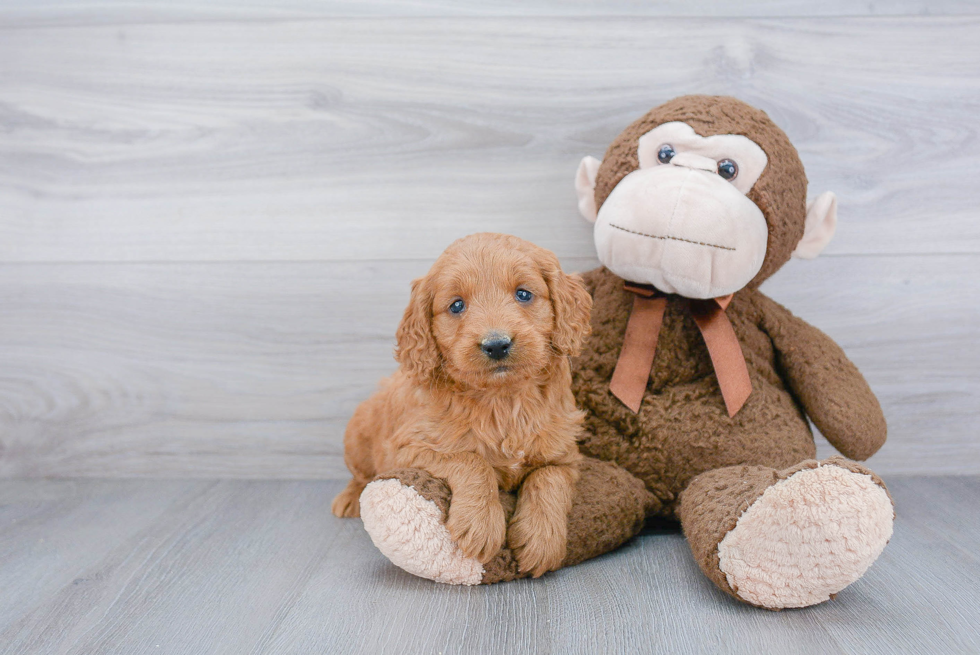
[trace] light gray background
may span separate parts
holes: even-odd
[[[975,479],[913,476],[980,473],[977,421],[980,387],[980,7],[955,0],[874,2],[525,2],[415,1],[289,2],[0,0],[0,478],[0,498],[0,650],[11,652],[335,652],[381,648],[613,652],[635,647],[670,652],[794,647],[832,652],[923,650],[976,651],[977,592],[960,580],[978,577]],[[797,144],[815,194],[833,189],[840,199],[840,230],[825,255],[812,262],[791,262],[763,289],[836,339],[860,367],[884,404],[890,440],[870,462],[900,499],[896,538],[872,573],[830,605],[800,613],[767,614],[734,605],[699,578],[680,537],[644,536],[626,550],[537,582],[457,591],[403,576],[375,552],[357,522],[339,522],[324,513],[344,471],[341,442],[345,420],[392,368],[393,336],[410,284],[453,239],[475,231],[512,232],[556,251],[569,271],[596,266],[589,226],[577,214],[572,177],[583,154],[599,155],[622,128],[654,105],[684,93],[732,94],[766,110]],[[183,481],[100,481],[93,478],[189,478]]]
[[[343,474],[341,432],[354,407],[392,367],[393,332],[407,299],[409,285],[454,238],[476,231],[512,232],[554,250],[571,271],[596,265],[589,227],[577,214],[572,177],[583,154],[599,155],[621,129],[652,106],[683,93],[732,94],[766,110],[794,141],[806,165],[812,194],[832,189],[840,196],[840,230],[823,258],[791,263],[763,289],[836,339],[865,372],[889,418],[889,443],[871,462],[879,472],[980,472],[975,422],[980,399],[980,255],[980,18],[969,13],[969,3],[717,3],[503,3],[312,3],[160,2],[6,2],[0,11],[0,476],[179,476],[333,478]],[[708,12],[712,17],[676,16],[681,11]]]

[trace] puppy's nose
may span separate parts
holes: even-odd
[[[509,337],[496,335],[487,338],[482,341],[480,345],[482,350],[490,359],[498,361],[504,359],[509,355],[509,351],[513,341]]]

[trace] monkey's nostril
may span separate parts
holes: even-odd
[[[509,355],[510,348],[512,344],[512,340],[507,337],[493,337],[481,341],[481,350],[491,359],[497,361],[504,359]]]

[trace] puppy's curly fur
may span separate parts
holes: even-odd
[[[396,358],[401,366],[393,376],[382,381],[378,391],[356,409],[345,434],[345,461],[354,478],[333,501],[332,512],[341,517],[359,516],[359,495],[375,475],[398,468],[421,468],[449,483],[452,499],[446,527],[465,555],[487,563],[506,543],[512,549],[521,570],[537,576],[559,567],[565,557],[567,518],[580,460],[576,442],[584,419],[572,395],[569,357],[577,355],[590,330],[591,298],[578,275],[563,274],[555,254],[513,236],[485,233],[457,240],[440,256],[426,276],[413,282],[410,303],[397,330]],[[517,508],[507,526],[497,490],[518,491]],[[487,353],[486,344],[494,339],[511,341],[506,355]],[[461,299],[464,309],[455,314],[449,307]]]

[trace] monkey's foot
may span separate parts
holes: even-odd
[[[360,511],[364,526],[376,546],[393,564],[414,575],[447,584],[475,585],[483,581],[484,567],[477,559],[465,557],[445,527],[449,504],[450,492],[446,484],[422,471],[411,469],[405,469],[386,474],[368,484],[360,496]]]
[[[868,469],[839,456],[823,462],[808,461],[781,472],[758,466],[731,467],[707,472],[691,482],[682,499],[681,516],[688,539],[700,566],[721,589],[748,603],[770,609],[804,607],[826,601],[862,576],[881,553],[892,534],[894,513],[892,501],[882,481]]]

